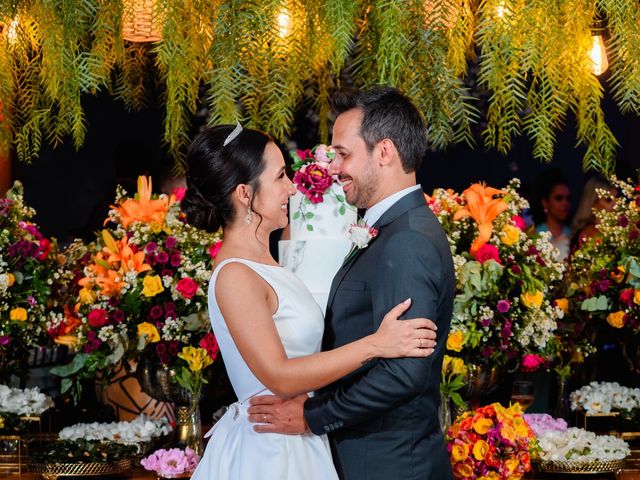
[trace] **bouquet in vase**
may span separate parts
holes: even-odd
[[[516,480],[522,478],[526,472],[531,471],[531,457],[537,453],[537,443],[534,434],[522,415],[520,405],[516,403],[507,408],[497,403],[463,413],[448,430],[446,438],[450,460],[455,478],[510,480]]]
[[[179,201],[184,192],[168,195],[152,195],[151,178],[139,177],[137,195],[132,199],[119,187],[116,200],[105,223],[109,227],[100,232],[90,261],[84,269],[84,276],[78,283],[80,287],[71,318],[64,318],[59,325],[50,325],[49,331],[64,331],[64,342],[72,334],[75,338],[75,348],[78,352],[70,365],[56,368],[53,372],[64,377],[62,385],[64,392],[74,386],[79,393],[79,379],[93,377],[98,370],[109,372],[118,362],[135,359],[143,352],[153,356],[164,365],[175,366],[183,362],[178,355],[184,347],[203,347],[214,360],[217,353],[217,345],[211,331],[207,310],[207,287],[211,272],[212,258],[216,255],[220,245],[220,235],[206,233],[184,223]]]
[[[16,181],[5,197],[0,200],[0,369],[4,370],[0,375],[6,379],[12,373],[23,375],[26,371],[26,362],[31,348],[45,344],[45,317],[51,296],[52,285],[57,267],[56,244],[43,236],[32,220],[36,212],[25,204],[22,185]]]
[[[548,233],[533,237],[527,233],[521,213],[529,205],[517,192],[519,181],[515,178],[502,190],[476,183],[460,194],[444,189],[437,189],[427,199],[429,205],[443,226],[448,237],[454,259],[457,285],[450,335],[447,340],[448,355],[463,358],[468,364],[483,361],[492,365],[519,364],[524,371],[533,371],[544,363],[554,337],[558,319],[565,313],[552,302],[551,287],[563,277],[564,265],[555,260],[555,248],[550,242]]]

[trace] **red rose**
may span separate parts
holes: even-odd
[[[107,311],[104,309],[93,309],[88,315],[88,323],[92,326],[98,328],[104,326],[107,322]]]
[[[302,193],[314,204],[323,202],[323,194],[329,189],[333,182],[333,178],[329,173],[327,169],[315,163],[311,163],[302,167],[294,176],[293,183],[297,185],[298,190]]]
[[[538,355],[534,354],[525,354],[522,359],[522,371],[527,372],[532,372],[538,369],[544,362],[544,358]]]
[[[499,252],[497,247],[493,245],[487,243],[482,246],[478,250],[475,255],[477,262],[483,263],[489,260],[493,260],[497,262],[497,263],[501,263],[499,256]]]
[[[190,299],[194,297],[198,289],[198,285],[195,281],[190,278],[183,278],[177,283],[176,290],[185,298]]]
[[[211,360],[215,361],[219,352],[219,346],[214,334],[212,332],[208,332],[201,340],[199,344],[201,348],[206,350]]]
[[[635,289],[631,288],[630,289],[626,289],[621,292],[619,296],[619,300],[623,303],[627,305],[629,307],[631,307],[633,303],[634,294],[634,290]]]
[[[39,239],[39,247],[37,253],[37,259],[41,261],[45,260],[49,254],[51,250],[51,245],[49,240],[45,239],[41,239],[40,241]]]

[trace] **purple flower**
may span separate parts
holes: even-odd
[[[564,420],[559,418],[557,419],[547,414],[534,413],[528,414],[526,413],[522,415],[524,419],[529,425],[537,437],[549,431],[566,431],[568,427],[567,422]]]
[[[152,320],[156,320],[161,318],[164,312],[163,313],[163,308],[159,305],[154,305],[151,309],[149,315],[149,316]]]
[[[6,346],[10,344],[11,342],[11,337],[7,335],[4,335],[0,336],[0,346]]]
[[[122,323],[125,319],[125,312],[119,309],[113,313],[113,320],[118,324]]]
[[[187,473],[192,473],[198,464],[199,458],[194,451],[189,448],[182,450],[177,448],[173,448],[168,450],[164,449],[157,450],[147,457],[140,461],[141,465],[147,470],[156,472],[159,476],[171,478]]]
[[[485,346],[487,347],[484,347],[481,353],[483,357],[488,358],[492,356],[494,352],[494,348],[490,346]]]
[[[638,229],[634,229],[629,232],[629,238],[630,240],[634,240],[640,237],[640,232]]]
[[[146,245],[145,249],[147,253],[153,253],[157,248],[157,244],[154,242],[150,242]]]
[[[108,305],[115,308],[116,307],[119,305],[119,301],[118,297],[117,297],[113,296],[115,297],[110,297],[108,301]]]
[[[176,251],[175,251],[171,253],[170,258],[170,265],[173,267],[179,267],[181,264],[181,257],[180,252]]]
[[[173,277],[173,271],[168,269],[163,269],[161,273],[161,276],[164,277]]]
[[[175,314],[176,312],[176,307],[175,303],[171,302],[166,302],[164,305],[165,311],[168,315],[170,313]]]
[[[166,344],[163,342],[159,342],[156,346],[156,352],[159,356],[163,356],[166,355],[167,349]]]
[[[165,252],[159,252],[157,255],[156,260],[157,258],[158,263],[162,264],[166,264],[168,262],[169,258],[168,254]]]
[[[629,224],[629,220],[627,216],[623,214],[618,218],[618,225],[622,227],[627,227]]]
[[[37,301],[33,296],[29,295],[27,298],[27,303],[32,307],[36,306],[37,305]]]
[[[491,319],[489,318],[483,318],[480,323],[482,327],[488,327],[491,323]]]
[[[503,299],[498,301],[497,306],[497,310],[501,313],[507,313],[510,309],[510,303],[507,299]]]
[[[522,272],[521,268],[517,265],[515,264],[511,266],[511,270],[513,274],[518,275],[520,275]]]
[[[145,262],[151,266],[155,266],[157,262],[157,259],[155,254],[151,253],[150,254],[148,253],[145,258]]]
[[[176,238],[172,236],[168,236],[165,240],[165,247],[169,249],[173,249],[176,246],[177,242]]]
[[[178,355],[179,349],[178,342],[176,341],[171,341],[169,345],[169,354],[174,357]]]

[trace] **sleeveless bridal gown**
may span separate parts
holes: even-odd
[[[222,316],[215,297],[216,278],[221,268],[229,262],[240,262],[255,271],[273,288],[278,298],[278,308],[273,318],[287,356],[293,358],[312,354],[320,351],[324,322],[321,310],[306,287],[294,274],[282,267],[263,264],[239,258],[232,258],[221,262],[213,272],[208,291],[210,319],[229,377],[239,401],[231,405],[224,415],[207,434],[210,438],[200,463],[191,478],[197,480],[328,480],[338,479],[332,460],[327,437],[310,434],[300,435],[289,435],[255,432],[247,416],[248,400],[253,396],[271,393],[254,375],[248,367],[236,347]]]

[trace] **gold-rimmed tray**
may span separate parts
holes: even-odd
[[[539,461],[535,464],[537,469],[542,472],[551,473],[578,474],[612,473],[621,470],[625,467],[625,459],[620,460],[600,461],[583,462],[573,461]]]
[[[111,475],[124,473],[132,468],[132,459],[123,459],[115,462],[76,463],[33,463],[28,466],[32,472],[41,474],[45,480],[55,480],[59,477],[76,476],[84,476]]]

